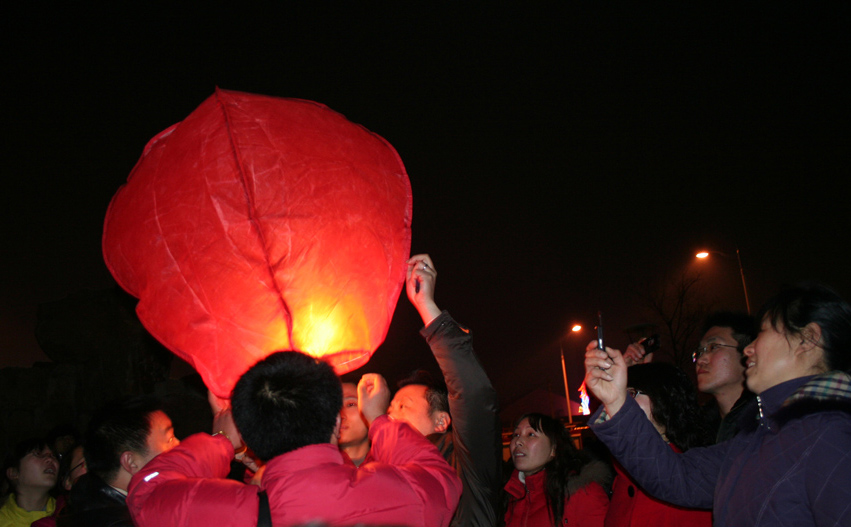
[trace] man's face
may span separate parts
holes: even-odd
[[[714,394],[726,389],[743,388],[744,384],[744,366],[742,362],[742,356],[736,347],[718,346],[712,351],[707,351],[700,356],[695,364],[697,379],[698,390],[703,393]],[[700,347],[709,347],[713,344],[721,344],[733,346],[739,346],[733,335],[732,328],[714,326],[707,331],[700,342]]]
[[[356,384],[348,383],[342,383],[343,395],[343,406],[340,413],[341,419],[340,438],[338,444],[341,448],[366,441],[368,434],[368,428],[366,422],[358,408],[358,397]]]
[[[392,400],[389,408],[387,414],[390,419],[406,422],[421,433],[426,436],[436,432],[436,424],[430,413],[429,405],[426,398],[427,386],[412,384],[403,387],[398,390]]]
[[[171,420],[165,412],[161,411],[155,411],[148,416],[151,424],[151,430],[147,438],[147,446],[148,450],[147,455],[143,456],[143,461],[142,465],[138,467],[140,469],[151,460],[158,455],[170,450],[179,444],[179,440],[174,435],[173,425]]]

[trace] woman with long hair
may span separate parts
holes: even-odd
[[[629,367],[627,371],[627,393],[634,399],[654,428],[674,452],[681,453],[694,447],[705,446],[712,443],[712,434],[702,419],[694,387],[682,369],[667,363],[647,363]],[[656,527],[688,525],[692,527],[710,527],[712,523],[711,511],[678,507],[647,495],[619,464],[615,463],[616,476],[605,526],[610,527]]]
[[[649,494],[682,506],[712,508],[715,527],[744,526],[798,527],[851,525],[851,365],[851,306],[834,291],[822,285],[808,283],[783,290],[760,311],[761,328],[758,337],[744,349],[746,385],[755,395],[753,413],[736,436],[722,443],[677,454],[665,444],[627,390],[627,367],[618,349],[598,350],[593,342],[586,349],[586,386],[604,404],[591,421],[596,435]]]
[[[598,461],[593,461],[575,448],[572,440],[561,422],[542,414],[529,413],[518,419],[510,444],[510,452],[515,468],[505,488],[507,499],[505,517],[505,527],[525,527],[569,525],[588,527],[602,527],[609,501],[604,486],[608,486],[611,476],[608,466]]]

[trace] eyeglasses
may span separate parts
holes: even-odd
[[[73,467],[68,471],[68,475],[73,474],[74,471],[81,467],[85,467],[86,465],[85,459]]]
[[[639,395],[642,395],[646,393],[631,387],[627,387],[626,390],[629,395],[633,398],[635,398]]]
[[[35,450],[28,453],[38,459],[42,459],[49,458],[58,461],[56,456],[50,449],[46,449],[41,451]]]
[[[712,343],[708,345],[696,348],[692,355],[693,362],[696,362],[702,356],[707,353],[712,354],[720,348],[725,347],[734,348],[738,349],[738,345],[732,345],[720,343]]]

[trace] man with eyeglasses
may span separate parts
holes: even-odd
[[[747,405],[753,398],[753,394],[745,388],[744,366],[742,362],[743,350],[755,337],[755,325],[752,317],[744,314],[725,312],[717,312],[708,316],[704,325],[704,334],[698,347],[693,354],[693,360],[695,364],[698,391],[714,396],[713,402],[707,404],[705,408],[713,420],[720,419],[716,439],[719,443],[735,436],[739,429],[739,418]]]

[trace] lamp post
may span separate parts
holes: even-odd
[[[566,366],[564,354],[563,347],[560,347],[561,357],[561,362],[565,392],[567,411],[569,419],[569,423],[573,424],[571,403],[570,400],[568,381],[566,373]],[[574,324],[571,329],[571,332],[576,333],[580,332],[582,330],[582,326],[578,324]]]
[[[742,282],[748,316],[751,312],[751,311],[742,263],[741,264],[740,252],[737,246],[735,255],[738,265]],[[699,259],[705,259],[711,254],[716,254],[723,257],[729,258],[733,258],[733,256],[719,251],[701,251],[694,256]]]

